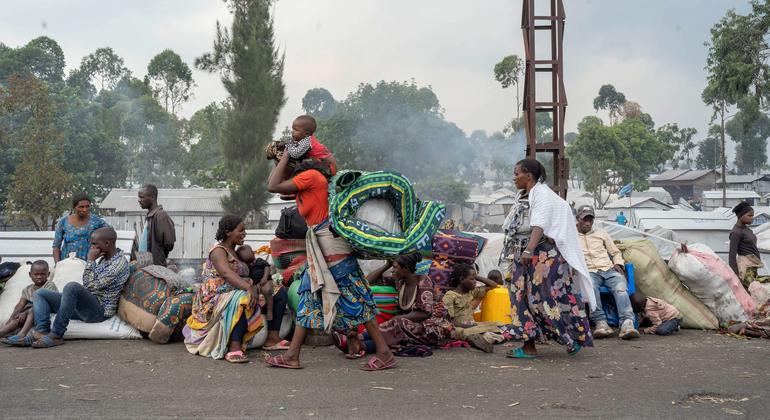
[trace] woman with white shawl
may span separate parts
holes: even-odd
[[[525,159],[515,164],[514,183],[521,190],[517,204],[513,207],[504,225],[506,240],[501,265],[508,266],[506,277],[512,304],[512,323],[509,329],[516,339],[523,341],[524,345],[509,352],[508,357],[530,359],[538,356],[535,344],[536,340],[551,339],[565,346],[569,355],[574,355],[583,347],[592,345],[592,338],[584,305],[585,301],[593,308],[596,304],[585,261],[578,242],[577,232],[571,207],[545,184],[545,167],[535,159]]]

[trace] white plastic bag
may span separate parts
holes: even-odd
[[[22,264],[13,276],[7,281],[3,292],[0,296],[0,325],[5,324],[8,320],[13,312],[14,308],[20,299],[24,288],[32,284],[29,274],[31,266],[27,264]]]
[[[360,206],[355,215],[355,218],[365,221],[374,229],[390,233],[401,233],[402,230],[398,221],[397,214],[391,202],[385,199],[369,199]]]

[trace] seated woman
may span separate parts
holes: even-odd
[[[401,350],[404,346],[421,345],[436,347],[450,338],[453,328],[447,317],[446,311],[441,301],[436,297],[433,283],[427,276],[415,274],[417,264],[422,258],[418,253],[398,257],[368,275],[367,279],[370,283],[394,286],[398,291],[398,315],[378,326],[389,347],[394,350]],[[356,358],[374,352],[374,343],[367,332],[360,337],[349,334],[347,338],[341,335],[336,335],[336,345],[343,351],[348,351],[348,358]],[[393,277],[383,277],[384,273],[392,267]]]
[[[496,322],[476,322],[473,317],[473,302],[484,297],[487,291],[499,285],[493,280],[479,276],[472,266],[465,264],[456,264],[450,276],[450,284],[454,289],[447,291],[443,298],[444,305],[455,328],[453,338],[465,341],[477,348],[488,353],[493,352],[493,343],[484,333],[491,333],[500,334],[501,330]],[[485,287],[476,287],[477,282],[483,283]]]
[[[219,359],[223,358],[232,363],[244,363],[249,361],[244,353],[246,346],[262,325],[263,321],[258,303],[259,295],[258,287],[248,277],[248,266],[237,258],[236,245],[243,245],[246,234],[245,226],[238,216],[226,215],[220,219],[216,237],[219,242],[210,252],[203,269],[203,283],[193,299],[192,312],[183,331],[186,347],[190,353]]]
[[[78,193],[73,196],[72,203],[72,210],[71,214],[61,218],[56,225],[55,236],[53,243],[53,258],[55,264],[64,258],[68,258],[70,253],[74,253],[77,258],[85,261],[91,245],[91,234],[98,229],[109,226],[102,218],[95,214],[91,213],[91,199],[84,193]]]

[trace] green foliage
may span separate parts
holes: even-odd
[[[172,50],[166,49],[154,57],[148,65],[145,83],[150,86],[156,98],[163,103],[166,111],[175,114],[179,107],[190,98],[192,89],[195,85],[190,68],[182,61],[181,57]]]
[[[713,124],[709,127],[708,136],[698,144],[698,154],[696,160],[696,167],[701,170],[706,169],[717,169],[720,164],[721,148],[720,136],[721,130],[720,126]]]
[[[269,196],[265,187],[270,168],[263,156],[264,148],[271,139],[281,108],[285,102],[284,87],[282,80],[284,60],[275,46],[273,24],[270,14],[272,0],[230,0],[227,4],[233,18],[231,31],[222,27],[218,22],[213,51],[196,59],[196,66],[202,70],[220,73],[222,82],[229,95],[228,99],[230,110],[227,114],[223,135],[222,150],[231,187],[230,198],[222,203],[228,212],[243,215],[251,214],[258,215]]]
[[[626,100],[625,95],[617,91],[613,85],[608,84],[601,86],[597,97],[594,99],[593,104],[595,110],[608,110],[609,113],[610,125],[613,125],[618,119],[619,115]]]
[[[738,104],[740,111],[730,120],[726,124],[726,131],[733,140],[737,142],[735,163],[739,174],[750,174],[757,173],[763,169],[767,161],[767,139],[770,135],[770,118],[760,110],[757,98],[752,96],[746,96]]]
[[[509,55],[504,58],[494,66],[494,76],[496,81],[500,82],[503,88],[507,88],[513,85],[518,86],[521,76],[524,70],[524,63],[522,59],[516,55]]]
[[[578,136],[567,148],[567,154],[570,159],[573,169],[581,175],[585,183],[586,190],[594,194],[595,202],[602,207],[605,203],[601,200],[605,192],[614,193],[623,185],[633,182],[635,189],[643,191],[649,188],[648,176],[657,166],[673,157],[675,147],[665,143],[649,129],[641,120],[625,120],[613,126],[605,126],[598,118],[590,116],[583,119],[578,126]]]
[[[362,84],[341,103],[337,114],[327,120],[319,121],[318,136],[332,151],[342,167],[354,168],[368,171],[387,170],[402,173],[415,182],[451,175],[454,179],[469,182],[480,181],[480,172],[474,164],[474,151],[461,129],[444,119],[438,99],[429,87],[418,87],[415,83],[379,81],[376,85]]]
[[[113,89],[121,79],[130,75],[130,71],[125,67],[124,60],[115,53],[111,47],[97,49],[94,53],[90,54],[82,59],[78,74],[84,76],[91,82],[95,82],[100,92],[106,90]]]
[[[460,205],[464,204],[470,194],[470,188],[467,183],[455,180],[450,176],[441,176],[443,177],[430,178],[414,184],[415,189],[419,197],[423,200],[433,200],[442,202],[446,204],[456,204]]]
[[[693,160],[691,156],[696,146],[692,139],[697,133],[696,128],[679,128],[678,124],[674,123],[669,123],[657,129],[656,134],[661,141],[665,144],[670,145],[673,149],[674,156],[670,163],[673,169],[677,169],[682,161],[689,168]]]
[[[329,91],[323,88],[315,88],[309,90],[302,99],[302,108],[307,114],[319,119],[327,119],[335,115],[337,112],[339,104],[338,103]]]
[[[3,113],[16,116],[22,125],[19,130],[15,130],[11,139],[21,152],[21,160],[14,170],[5,212],[9,220],[30,222],[39,230],[45,230],[67,207],[65,200],[70,186],[70,176],[62,167],[63,148],[64,144],[62,135],[55,127],[51,100],[48,89],[45,84],[33,76],[21,76],[12,75],[7,80],[7,90],[1,92]]]
[[[189,150],[184,165],[184,170],[192,184],[204,187],[213,188],[225,186],[227,180],[222,161],[222,154],[223,128],[227,117],[228,105],[225,101],[223,104],[212,103],[195,113],[187,123],[187,132],[185,138],[185,144]]]

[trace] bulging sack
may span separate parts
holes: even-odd
[[[678,309],[683,318],[682,327],[696,329],[716,329],[718,325],[718,320],[712,312],[690,292],[685,288],[679,279],[660,256],[651,242],[645,239],[629,239],[618,242],[618,248],[622,251],[625,262],[630,262],[634,265],[635,273],[635,286],[644,296],[659,298],[669,303]]]
[[[720,323],[725,324],[731,321],[744,322],[754,314],[756,307],[750,295],[746,292],[732,269],[707,246],[702,244],[688,245],[688,252],[675,251],[669,261],[668,266],[700,301],[708,307],[717,318]]]

